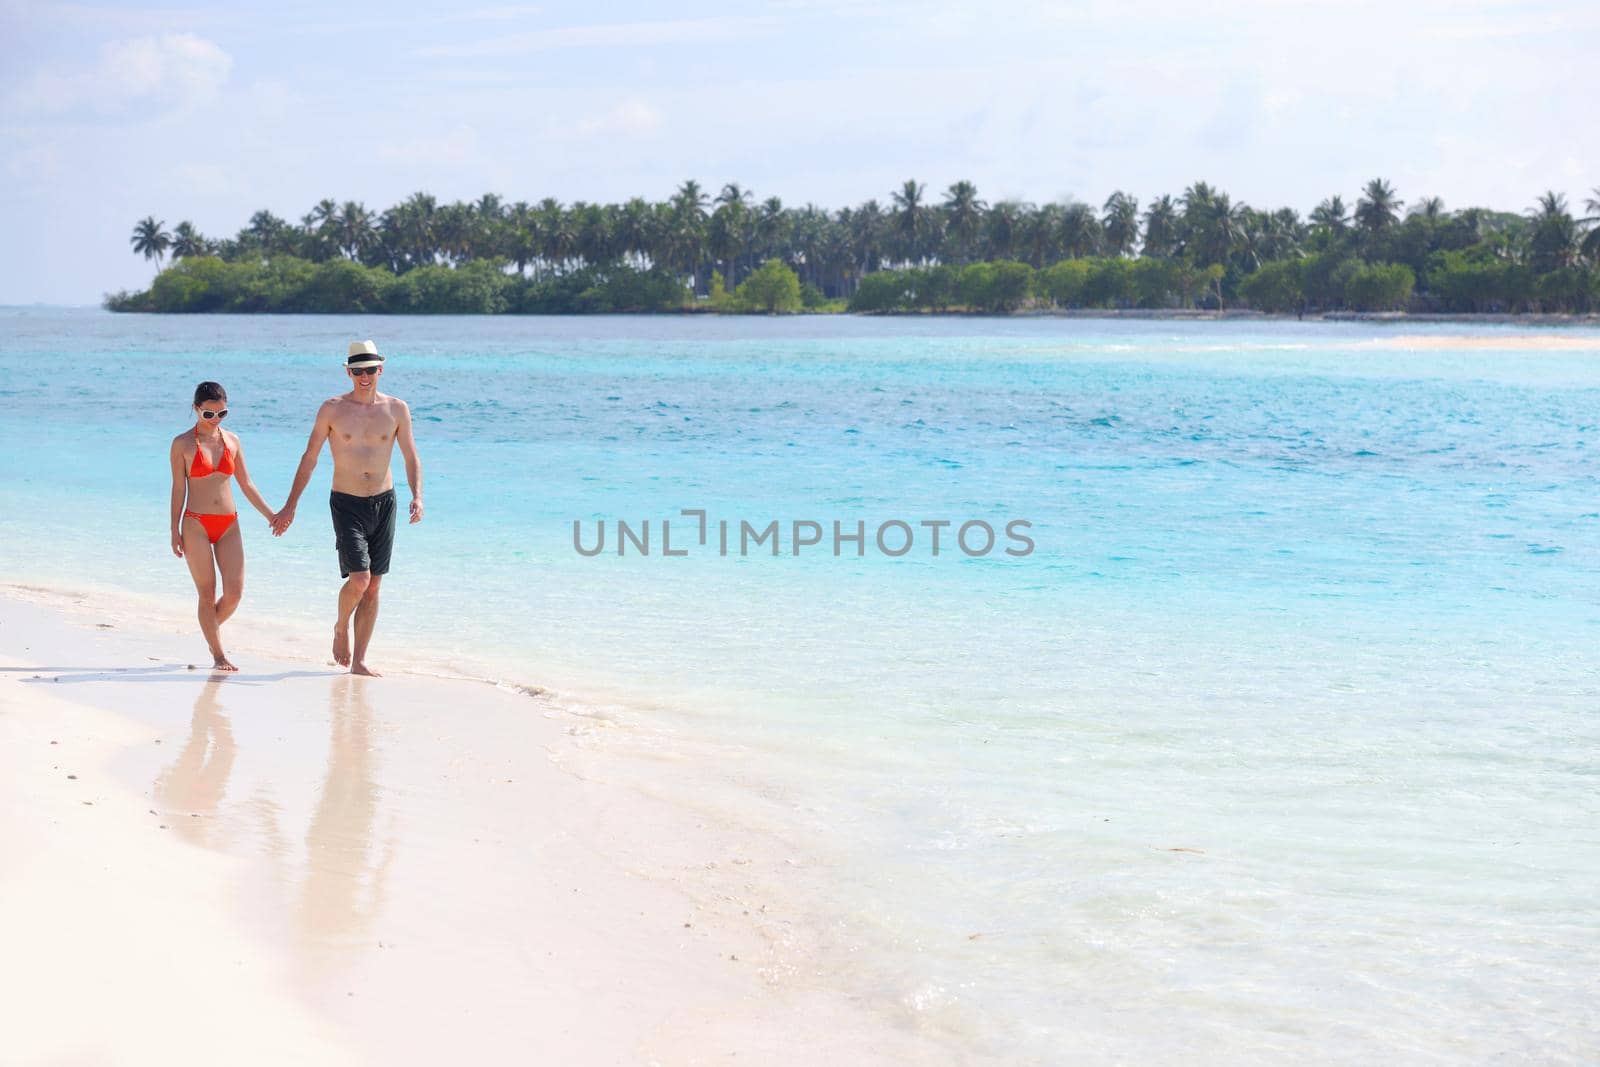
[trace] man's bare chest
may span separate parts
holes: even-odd
[[[393,443],[398,421],[388,412],[374,412],[370,414],[344,415],[332,422],[330,437],[335,447],[344,446],[355,448],[381,447]]]

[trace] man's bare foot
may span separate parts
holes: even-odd
[[[349,643],[348,623],[344,626],[336,626],[334,633],[332,652],[335,662],[342,666],[349,666],[351,662]]]
[[[239,669],[229,661],[224,654],[214,654],[214,662],[213,671],[235,672]]]
[[[364,663],[358,662],[351,666],[350,674],[371,677],[382,677],[379,673],[366,666]]]

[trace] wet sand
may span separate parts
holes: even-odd
[[[0,990],[9,1017],[0,1060],[22,1062],[418,1063],[500,1061],[567,1063],[797,1063],[944,1062],[932,1043],[833,988],[802,906],[772,893],[790,862],[778,844],[662,804],[627,786],[571,774],[550,759],[577,726],[530,695],[482,683],[402,675],[360,680],[315,662],[240,654],[241,673],[219,676],[173,657],[171,635],[0,594],[0,944],[7,945]]]

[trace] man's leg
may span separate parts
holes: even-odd
[[[341,574],[347,578],[339,593],[332,651],[335,662],[343,667],[351,664],[349,630],[350,618],[369,583],[371,570],[360,500],[334,491],[330,496],[330,507]]]
[[[380,588],[382,581],[382,575],[372,575],[364,593],[357,603],[354,614],[355,624],[354,656],[351,665],[351,673],[361,675],[377,677],[377,673],[366,666],[365,659],[379,611]]]
[[[376,677],[377,673],[366,664],[366,655],[378,615],[380,588],[383,576],[389,571],[394,537],[396,508],[394,492],[390,490],[372,498],[372,522],[363,532],[367,551],[369,582],[355,608],[355,644],[351,667],[351,673]]]
[[[349,630],[351,616],[367,591],[372,581],[370,573],[366,571],[352,571],[339,592],[338,615],[334,630],[333,655],[336,662],[343,667],[351,665]],[[372,628],[368,625],[368,637]]]

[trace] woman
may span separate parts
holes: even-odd
[[[273,515],[247,473],[238,436],[223,430],[221,423],[228,413],[226,392],[217,382],[202,382],[194,393],[195,426],[172,440],[170,455],[173,482],[171,500],[171,538],[173,554],[186,560],[198,592],[198,618],[218,671],[238,670],[226,657],[220,639],[220,625],[235,612],[242,595],[244,560],[242,539],[229,483],[230,475],[237,475],[240,488],[253,507],[270,521]],[[221,573],[222,595],[216,596],[216,574]]]

